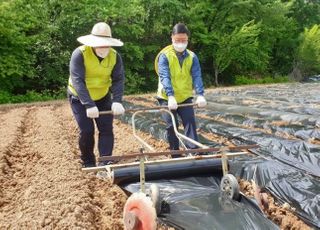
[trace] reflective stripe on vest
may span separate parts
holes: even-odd
[[[111,85],[112,81],[111,77],[112,71],[116,63],[117,55],[117,51],[111,48],[110,49],[108,56],[104,58],[101,62],[95,54],[92,48],[88,46],[81,46],[80,49],[83,55],[85,70],[85,80],[86,86],[89,92],[91,99],[95,101],[100,99],[107,95],[108,92]],[[69,77],[69,81],[68,86],[69,90],[76,96],[77,96],[76,90],[74,88],[72,84],[71,77]]]
[[[183,61],[182,66],[180,66],[179,60],[174,49],[171,44],[160,51],[155,60],[155,68],[156,72],[159,76],[158,67],[158,61],[160,54],[165,54],[168,60],[169,65],[171,82],[173,88],[175,100],[180,103],[193,96],[193,84],[191,72],[194,54],[193,52],[187,49],[188,55]],[[158,88],[157,96],[167,100],[168,98],[159,77]]]

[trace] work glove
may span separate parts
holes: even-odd
[[[179,107],[178,106],[177,102],[174,96],[168,96],[168,106],[169,110],[175,110]]]
[[[199,108],[202,108],[206,106],[207,104],[207,102],[204,96],[199,95],[197,98],[195,103],[196,103]]]
[[[120,115],[124,114],[125,110],[121,103],[115,102],[113,103],[112,104],[111,109],[113,113],[113,115]]]
[[[99,111],[97,107],[96,106],[86,109],[86,113],[88,118],[98,118],[99,116]]]

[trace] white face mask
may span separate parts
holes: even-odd
[[[109,46],[108,48],[95,48],[95,51],[97,55],[98,56],[102,58],[106,58],[104,57],[108,56],[110,50]]]
[[[187,48],[188,42],[186,43],[176,43],[174,42],[172,43],[174,48],[177,52],[182,52]]]

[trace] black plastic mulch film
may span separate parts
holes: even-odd
[[[196,109],[196,115],[204,114],[207,119],[197,117],[197,124],[201,131],[212,133],[225,137],[237,145],[252,144],[258,144],[260,148],[252,149],[258,157],[235,157],[230,163],[230,172],[249,181],[253,179],[261,188],[267,190],[276,198],[279,203],[288,203],[303,220],[313,227],[320,228],[320,145],[310,143],[314,140],[320,142],[319,128],[320,124],[320,83],[296,84],[283,84],[258,87],[245,87],[221,90],[215,90],[205,93],[209,105],[204,109]],[[219,192],[219,177],[208,176],[180,178],[173,180],[157,180],[148,182],[157,183],[160,188],[162,198],[170,206],[170,211],[160,215],[159,219],[177,229],[277,229],[277,227],[264,216],[254,202],[246,197],[242,197],[240,202],[232,201],[221,196]],[[159,115],[144,113],[136,117],[135,125],[137,129],[151,134],[157,139],[166,139],[165,126]],[[122,185],[127,191],[134,192],[138,190],[139,183]],[[200,136],[200,142],[210,146],[221,146],[219,144]],[[131,114],[129,113],[118,118],[122,121],[131,124]],[[126,108],[142,108],[142,106],[134,105],[127,101],[123,103]],[[291,137],[285,139],[286,134]]]

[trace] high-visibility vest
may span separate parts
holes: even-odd
[[[114,67],[116,63],[117,55],[117,51],[111,48],[110,49],[108,56],[104,58],[101,62],[95,54],[92,48],[84,45],[79,47],[83,55],[85,70],[85,83],[90,95],[91,99],[95,101],[100,99],[106,96],[112,83],[111,75]],[[76,96],[78,95],[72,84],[71,75],[69,78],[68,87],[71,92]]]
[[[188,55],[183,61],[182,65],[180,66],[179,60],[174,49],[171,44],[160,51],[156,57],[155,62],[155,70],[158,76],[159,76],[158,65],[158,61],[160,54],[164,54],[167,58],[169,64],[171,83],[173,88],[175,100],[180,103],[193,96],[193,83],[192,79],[191,70],[193,62],[194,53],[187,49]],[[159,97],[167,100],[168,98],[159,77],[158,90],[157,95]]]

